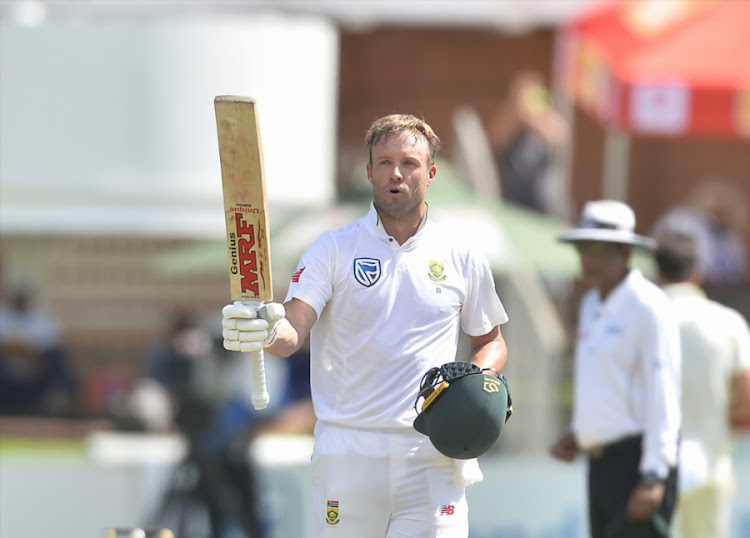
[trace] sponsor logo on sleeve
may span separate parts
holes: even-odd
[[[307,267],[303,267],[299,269],[292,275],[291,282],[295,283],[299,282],[300,277],[303,272],[306,268]]]

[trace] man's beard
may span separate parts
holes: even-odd
[[[419,214],[419,209],[421,205],[420,201],[411,196],[400,201],[388,201],[386,197],[382,196],[376,196],[374,200],[375,206],[378,210],[387,216],[392,219],[398,219]]]

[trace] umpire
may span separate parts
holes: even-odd
[[[570,431],[552,447],[553,457],[571,462],[580,450],[588,455],[588,497],[591,538],[656,538],[669,536],[669,524],[676,501],[678,432],[680,425],[679,389],[680,349],[678,325],[666,295],[629,263],[632,247],[654,249],[655,241],[635,233],[635,216],[631,208],[622,202],[604,200],[587,202],[577,228],[561,235],[559,239],[575,246],[580,258],[583,283],[587,289],[580,304],[575,358],[573,418]]]

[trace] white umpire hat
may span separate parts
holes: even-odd
[[[584,207],[577,228],[565,232],[559,235],[558,239],[563,242],[600,241],[633,245],[651,250],[655,249],[657,243],[654,239],[634,233],[636,221],[635,215],[631,207],[622,202],[614,200],[588,201]]]

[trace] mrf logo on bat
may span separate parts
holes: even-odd
[[[233,207],[234,231],[230,231],[230,249],[231,263],[230,270],[231,274],[240,277],[240,289],[243,294],[247,293],[257,297],[260,293],[260,283],[266,283],[266,262],[264,258],[266,235],[266,230],[261,224],[248,221],[252,216],[260,213],[260,209],[248,207]]]
[[[237,96],[217,96],[214,101],[216,114],[227,238],[231,300],[236,301],[265,302],[272,300],[272,282],[269,236],[268,205],[266,193],[262,147],[256,103],[252,98]]]

